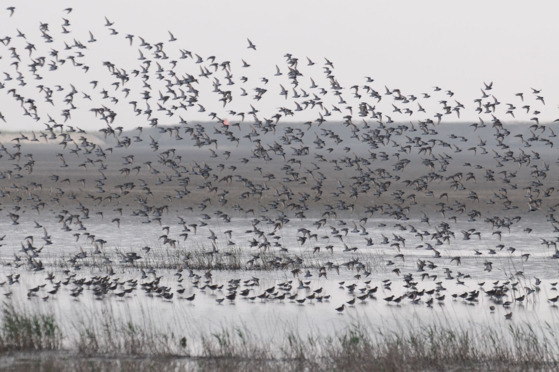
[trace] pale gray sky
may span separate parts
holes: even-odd
[[[138,37],[129,47],[125,34],[139,35],[152,44],[162,41],[171,60],[180,57],[179,49],[186,49],[205,58],[214,54],[218,62],[231,61],[236,84],[230,87],[235,100],[227,107],[222,108],[215,93],[211,93],[213,76],[226,83],[220,71],[207,79],[198,76],[200,67],[191,60],[180,60],[176,72],[193,73],[200,81],[200,101],[208,112],[199,113],[196,107],[180,115],[188,120],[206,120],[210,111],[225,118],[229,109],[248,112],[252,103],[263,117],[272,117],[282,105],[294,109],[293,99],[280,96],[280,84],[289,89],[285,53],[291,53],[300,60],[299,68],[303,74],[299,87],[312,94],[310,77],[321,87],[330,88],[322,69],[326,57],[335,64],[334,74],[347,92],[342,94],[348,105],[356,109],[360,101],[376,102],[361,91],[363,99],[355,99],[349,88],[354,85],[364,86],[366,75],[376,80],[369,85],[384,96],[376,108],[397,121],[420,120],[441,111],[438,102],[443,99],[454,105],[454,98],[465,106],[460,119],[478,121],[473,100],[480,97],[484,82],[493,82],[493,93],[501,103],[497,116],[503,120],[513,120],[506,112],[506,103],[514,103],[516,120],[528,120],[533,117],[533,109],[541,110],[540,121],[550,121],[559,118],[559,71],[557,64],[559,53],[557,46],[559,3],[552,1],[537,2],[513,1],[470,1],[462,3],[445,1],[400,1],[396,2],[360,1],[160,1],[99,1],[91,2],[49,1],[3,1],[0,10],[0,38],[10,35],[13,43],[5,47],[0,44],[0,71],[17,76],[9,48],[15,46],[22,60],[20,69],[28,86],[20,87],[0,73],[0,79],[7,87],[0,94],[0,110],[10,125],[0,122],[0,131],[43,128],[47,113],[61,122],[60,111],[65,108],[60,97],[55,107],[46,105],[36,86],[61,84],[68,91],[71,82],[77,90],[92,95],[93,101],[83,100],[82,95],[76,96],[71,125],[93,129],[100,125],[88,110],[102,104],[120,110],[117,124],[129,129],[147,123],[127,113],[130,107],[122,92],[111,92],[113,80],[100,63],[108,60],[129,72],[140,66]],[[54,73],[43,69],[41,81],[35,80],[26,67],[30,62],[24,39],[15,37],[18,28],[37,49],[31,57],[47,56],[51,48],[57,49],[63,57],[77,53],[76,48],[65,52],[63,41],[70,43],[75,38],[88,47],[79,61],[92,67],[87,74],[65,65]],[[413,116],[392,112],[392,98],[384,95],[386,86],[391,89],[398,88],[405,95],[431,93],[431,100],[418,100],[426,110],[426,114],[416,112],[417,104],[400,105],[414,110]],[[6,92],[12,86],[25,97],[36,99],[43,115],[38,123],[23,115]],[[119,103],[112,106],[98,97],[101,86],[119,98]],[[46,45],[38,29],[40,22],[47,23],[54,42]],[[292,120],[315,120],[320,112],[316,109],[297,113]],[[255,86],[269,90],[260,102],[251,99]],[[330,93],[322,98],[329,109],[339,101]],[[70,34],[61,34],[62,17],[70,21]],[[530,88],[540,89],[546,105],[536,100]],[[157,112],[161,124],[172,124],[177,116],[170,119]],[[119,34],[114,37],[105,25],[106,16]],[[163,87],[154,82],[152,95],[156,98]],[[88,44],[89,30],[93,33],[98,42]],[[248,48],[247,37],[257,46],[257,52]],[[250,96],[240,98],[240,87],[245,87]],[[92,80],[100,80],[96,92],[88,82]],[[17,8],[11,18],[6,8],[12,5]],[[531,105],[530,113],[524,115],[521,106]],[[237,80],[243,75],[250,80],[244,85]],[[456,93],[451,99],[443,93],[447,89]],[[276,64],[285,75],[275,77]],[[168,30],[178,39],[170,44]],[[306,67],[306,56],[317,64]],[[242,69],[241,58],[252,66]],[[131,84],[130,88],[138,94],[142,89]],[[260,81],[261,76],[271,79],[267,85]],[[434,85],[442,88],[443,92],[433,93]],[[514,94],[524,92],[525,102]],[[62,10],[68,7],[74,8],[69,15]],[[444,120],[457,120],[453,114]],[[333,115],[330,120],[342,117]]]

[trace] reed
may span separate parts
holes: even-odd
[[[144,320],[137,324],[119,316],[106,308],[83,317],[74,325],[75,331],[62,334],[59,327],[60,321],[47,313],[33,312],[4,304],[1,317],[0,352],[4,356],[10,353],[14,362],[12,370],[27,370],[32,367],[47,370],[89,370],[93,369],[146,370],[175,370],[179,368],[202,371],[262,371],[266,370],[299,371],[369,371],[516,370],[556,370],[559,366],[559,344],[555,327],[546,323],[537,327],[526,324],[510,324],[506,326],[481,328],[473,324],[449,324],[441,320],[433,324],[415,325],[404,323],[395,328],[375,328],[358,320],[334,336],[321,334],[301,334],[294,328],[270,341],[248,330],[246,326],[231,325],[216,331],[186,330],[180,325],[173,328],[155,327],[153,318],[143,313]]]
[[[4,353],[9,351],[52,350],[59,350],[63,337],[54,315],[46,313],[42,313],[23,308],[16,308],[12,303],[4,303],[1,312],[0,339],[0,352]]]

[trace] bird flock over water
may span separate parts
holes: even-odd
[[[251,58],[260,51],[255,37],[248,38],[240,62],[217,55],[201,56],[170,31],[164,41],[152,40],[150,35],[129,34],[108,16],[91,26],[96,30],[85,33],[73,32],[74,10],[61,9],[59,19],[19,28],[0,30],[0,131],[11,138],[0,145],[0,203],[4,231],[0,239],[5,295],[9,299],[23,275],[47,275],[38,285],[27,289],[28,299],[49,301],[68,294],[77,300],[87,292],[97,299],[115,298],[122,302],[136,295],[137,289],[168,302],[184,300],[194,305],[198,296],[211,293],[219,304],[237,301],[328,302],[331,298],[320,285],[320,280],[337,280],[350,300],[332,307],[339,313],[401,285],[402,295],[381,296],[386,303],[397,306],[407,302],[431,307],[450,300],[479,305],[481,295],[490,299],[491,310],[535,300],[543,281],[521,268],[536,257],[544,263],[558,258],[559,224],[554,215],[558,202],[554,122],[540,122],[540,111],[555,103],[547,102],[541,89],[531,88],[502,97],[493,96],[493,82],[482,82],[478,98],[460,102],[452,89],[434,86],[423,92],[409,92],[378,84],[372,76],[355,83],[338,81],[334,60],[286,54],[280,63],[270,63],[268,76],[253,77]],[[155,226],[162,231],[149,245],[118,249],[114,240],[121,230]],[[250,279],[214,280],[216,270],[251,271]],[[478,288],[446,295],[446,281],[461,286],[467,279],[479,280]],[[268,271],[285,273],[286,279],[265,289],[258,277]],[[508,239],[515,233],[532,238],[532,246],[514,246]],[[458,123],[466,110],[480,116],[476,123]],[[508,272],[499,280],[484,280],[506,263]],[[24,18],[13,5],[0,18]],[[172,262],[165,262],[157,251],[177,252]],[[118,46],[118,52],[104,53],[103,43]],[[259,107],[260,101],[274,102],[275,110]],[[191,113],[207,115],[205,122],[190,119]],[[96,129],[82,129],[84,120],[97,125]],[[90,233],[92,225],[103,225],[102,232]],[[251,228],[222,228],[237,223]],[[558,296],[545,299],[555,306]],[[53,258],[64,244],[65,253]],[[535,236],[535,227],[546,235]],[[555,291],[557,282],[545,287]],[[525,220],[536,222],[526,228]]]

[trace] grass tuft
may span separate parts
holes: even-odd
[[[54,316],[50,314],[32,313],[32,312],[15,308],[13,304],[8,303],[4,303],[1,314],[0,339],[0,352],[13,351],[52,350],[57,350],[61,347],[62,334]]]

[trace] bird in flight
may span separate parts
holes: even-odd
[[[247,38],[249,44],[250,45],[246,48],[256,50],[256,45],[252,43],[250,39]]]

